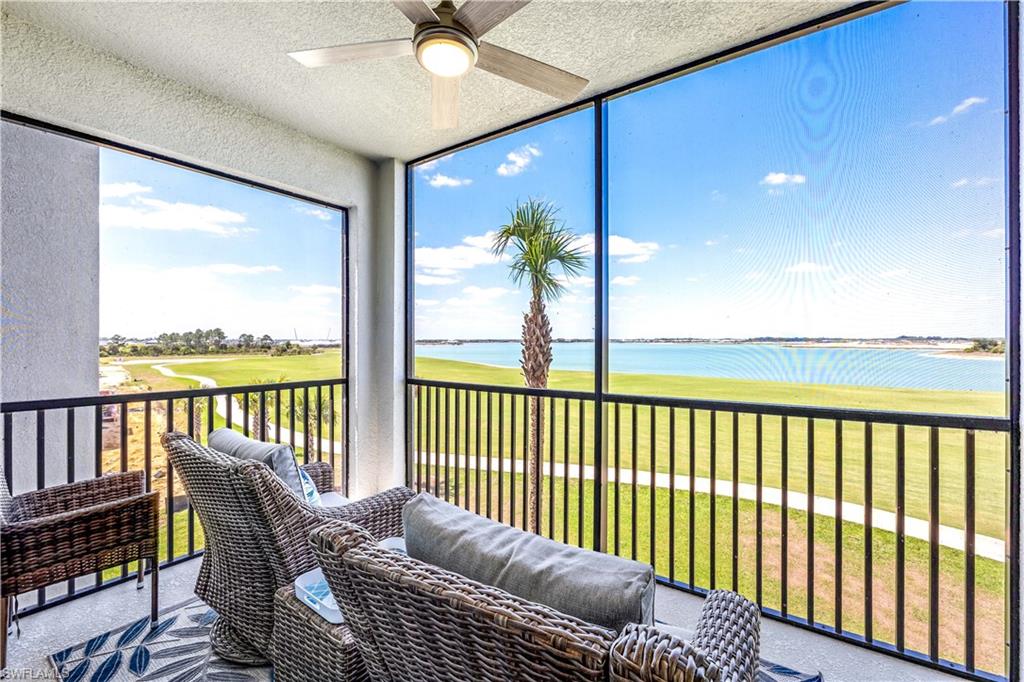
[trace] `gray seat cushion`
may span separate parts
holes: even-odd
[[[209,433],[208,446],[217,451],[238,459],[259,461],[265,464],[292,490],[304,500],[306,499],[299,476],[298,467],[294,454],[289,445],[269,443],[253,440],[229,428],[221,428]]]
[[[654,571],[649,565],[563,544],[492,521],[442,501],[425,492],[406,503],[403,513],[405,542],[409,556],[595,624],[619,631],[628,623],[653,624],[655,584]]]

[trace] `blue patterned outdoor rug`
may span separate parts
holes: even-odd
[[[58,679],[67,682],[268,682],[274,679],[271,668],[242,666],[220,659],[210,648],[209,633],[216,614],[197,597],[167,609],[161,614],[157,628],[150,630],[148,616],[126,625],[97,635],[87,641],[49,655]],[[822,675],[802,673],[761,659],[757,682],[823,682]]]
[[[67,682],[193,682],[200,681],[223,682],[268,682],[274,678],[270,668],[241,666],[221,659],[212,651],[209,640],[210,629],[216,614],[196,597],[186,602],[169,608],[161,614],[156,628],[151,630],[149,618],[145,617],[126,625],[95,636],[87,641],[52,654],[50,658],[58,679]]]

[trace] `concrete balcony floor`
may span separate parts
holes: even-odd
[[[17,679],[47,679],[52,670],[47,660],[48,654],[85,640],[97,633],[116,627],[148,613],[149,603],[148,580],[144,590],[136,590],[134,582],[125,583],[21,619],[21,637],[10,639],[7,674]],[[762,625],[761,657],[806,672],[821,671],[828,682],[955,680],[959,678],[771,620],[763,620]],[[701,598],[659,585],[656,600],[656,616],[659,620],[688,629],[695,627],[702,602]],[[200,560],[196,559],[162,570],[160,577],[160,602],[162,608],[180,603],[192,597]]]

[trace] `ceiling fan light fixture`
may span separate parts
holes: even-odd
[[[462,76],[474,66],[477,60],[477,49],[474,41],[458,32],[442,29],[424,32],[416,38],[416,58],[424,69],[437,76],[451,78]]]

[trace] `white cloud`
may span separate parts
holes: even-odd
[[[203,232],[220,236],[235,236],[255,230],[245,225],[247,219],[244,214],[210,205],[202,205],[180,202],[172,203],[157,199],[137,197],[132,205],[128,206],[101,204],[99,217],[101,228],[122,228],[165,231],[192,231]]]
[[[297,204],[292,207],[297,212],[324,221],[330,221],[332,218],[332,214],[328,211],[321,208],[317,208],[300,204]]]
[[[120,183],[106,183],[100,185],[100,199],[115,198],[121,198],[141,194],[151,193],[153,188],[133,182],[124,182]]]
[[[710,192],[710,197],[712,201],[721,203],[727,201],[727,195],[719,190],[715,189]]]
[[[416,273],[415,278],[415,283],[419,285],[431,286],[432,285],[447,285],[456,283],[461,280],[459,278],[453,277],[444,277],[428,275],[426,274]]]
[[[442,247],[419,247],[415,249],[415,263],[417,268],[425,272],[442,269],[446,271],[471,269],[475,267],[497,263],[499,259],[484,244],[490,244],[486,234],[482,236],[470,236],[463,239],[463,243],[452,246]]]
[[[531,163],[533,159],[542,155],[541,150],[535,145],[531,144],[527,144],[506,154],[507,161],[499,165],[497,169],[498,176],[514,176],[523,172]]]
[[[987,176],[980,176],[982,177],[972,178],[963,177],[951,183],[951,187],[956,188],[961,188],[970,185],[970,186],[983,187],[991,185],[996,182],[996,178]]]
[[[449,306],[464,307],[474,307],[486,304],[491,304],[498,299],[513,292],[509,289],[501,287],[481,287],[473,285],[463,288],[461,292],[461,296],[449,298],[445,301],[445,305]]]
[[[640,277],[633,275],[635,276],[617,276],[612,278],[610,284],[618,286],[632,286],[636,284],[640,281]]]
[[[705,240],[704,245],[708,247],[712,247],[717,246],[720,242],[717,240]]]
[[[785,268],[785,272],[790,273],[819,273],[827,271],[831,269],[830,266],[809,261],[803,261]]]
[[[643,263],[648,261],[662,248],[657,242],[639,242],[627,237],[616,235],[610,235],[608,240],[609,256],[617,259],[619,263]],[[587,254],[592,256],[595,252],[595,242],[593,233],[580,236],[573,244],[573,248],[581,249]]]
[[[981,236],[991,239],[999,239],[1003,237],[1004,233],[1003,228],[995,228],[981,232]]]
[[[454,154],[448,154],[420,164],[416,166],[416,171],[421,172],[428,172],[435,169],[440,163],[446,162],[452,158],[453,158]]]
[[[452,177],[439,173],[435,173],[428,181],[431,187],[437,188],[446,187],[458,187],[470,185],[473,181],[469,178],[462,178]]]
[[[469,236],[463,237],[462,243],[473,247],[490,251],[494,241],[495,231],[488,231],[482,235]]]
[[[304,295],[311,296],[341,295],[341,288],[336,286],[317,284],[309,285],[291,285],[289,289]]]
[[[235,275],[261,274],[272,272],[281,272],[282,270],[278,265],[259,265],[251,266],[229,263],[223,263],[200,266],[193,266],[186,269],[199,270],[215,274]]]
[[[416,306],[432,307],[437,305],[441,302],[436,299],[416,298]]]
[[[977,105],[983,104],[988,101],[985,97],[971,96],[966,98],[953,107],[949,114],[936,116],[929,121],[928,126],[939,125],[948,122],[951,117],[960,115],[966,112],[973,107]]]
[[[798,173],[790,174],[783,172],[769,172],[759,183],[765,185],[776,186],[793,184],[794,185],[801,185],[806,183],[806,176]]]

